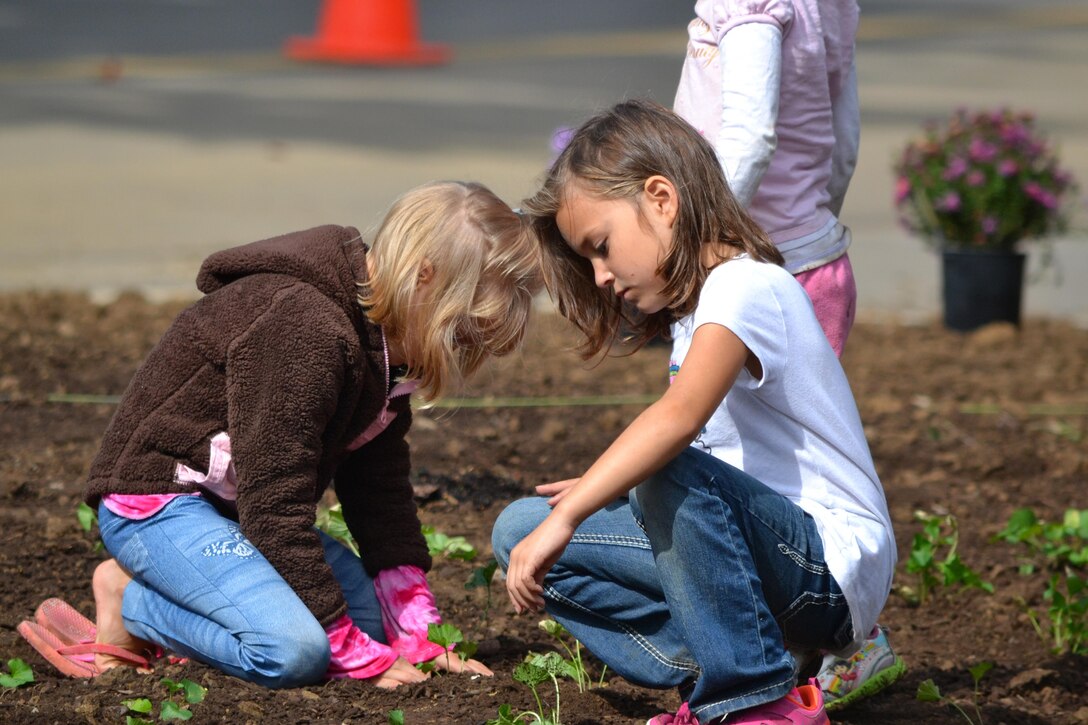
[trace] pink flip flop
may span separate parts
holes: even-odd
[[[142,669],[150,669],[150,664],[147,659],[119,646],[92,642],[76,644],[65,644],[53,633],[36,622],[24,621],[18,625],[17,630],[38,653],[62,673],[70,677],[81,678],[93,677],[101,673],[94,661],[94,654],[108,654],[132,666]]]
[[[91,643],[95,641],[97,632],[94,624],[73,607],[63,600],[58,598],[48,598],[36,609],[35,618],[38,624],[51,632],[64,643],[70,645]]]
[[[150,663],[146,658],[119,646],[94,642],[96,631],[94,624],[63,600],[52,598],[42,603],[35,614],[36,621],[23,621],[16,630],[51,664],[67,676],[79,678],[93,677],[101,673],[94,661],[94,654],[107,654],[137,668],[150,669]]]

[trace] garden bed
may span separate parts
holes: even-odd
[[[508,703],[518,712],[535,706],[530,691],[510,676],[527,652],[553,649],[551,638],[537,627],[540,616],[514,617],[498,581],[489,604],[485,588],[464,588],[474,569],[490,557],[489,536],[493,520],[507,500],[530,493],[534,484],[577,475],[640,409],[639,405],[469,408],[422,412],[411,435],[422,520],[440,532],[465,537],[480,553],[476,563],[439,558],[429,578],[446,618],[479,644],[478,656],[497,672],[493,679],[446,676],[385,692],[351,680],[285,691],[266,691],[196,663],[159,665],[151,677],[117,669],[91,682],[60,677],[14,630],[45,597],[60,596],[93,617],[90,575],[104,555],[76,519],[81,483],[114,407],[110,403],[76,402],[82,394],[117,395],[179,307],[151,304],[131,295],[101,307],[76,294],[0,295],[0,597],[0,661],[19,657],[33,668],[35,683],[0,691],[0,723],[124,723],[127,699],[165,699],[161,678],[194,680],[208,689],[205,701],[192,706],[194,723],[385,723],[388,712],[401,709],[406,723],[484,723]],[[950,707],[916,700],[918,685],[929,678],[973,715],[971,667],[987,661],[995,667],[981,679],[978,698],[984,723],[1059,725],[1088,722],[1088,658],[1054,654],[1036,633],[1022,603],[1043,611],[1043,575],[1021,576],[1019,548],[991,540],[1018,508],[1029,507],[1047,521],[1059,520],[1066,508],[1088,508],[1088,333],[1054,321],[1032,319],[1021,328],[990,327],[965,336],[932,326],[857,325],[844,357],[896,527],[900,561],[896,584],[917,588],[917,577],[904,570],[914,536],[922,530],[914,511],[954,515],[959,522],[959,553],[996,591],[941,587],[920,607],[893,593],[881,620],[911,670],[885,693],[832,717],[837,724],[964,723],[964,716]],[[661,392],[667,376],[667,349],[655,347],[589,368],[566,349],[576,338],[551,315],[537,316],[524,355],[488,365],[465,395],[526,396],[644,395]],[[675,693],[635,687],[608,673],[604,685],[581,694],[571,681],[561,684],[561,716],[567,725],[639,722],[679,704]],[[600,676],[600,664],[589,658],[590,673]]]

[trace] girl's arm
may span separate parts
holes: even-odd
[[[719,43],[721,82],[721,120],[718,137],[712,141],[732,192],[743,206],[749,206],[777,148],[776,124],[778,116],[781,79],[781,64],[782,28],[768,17],[764,21],[743,23],[728,30]]]
[[[517,612],[543,607],[542,584],[545,575],[559,558],[578,525],[594,512],[621,496],[664,466],[692,442],[721,403],[743,366],[756,367],[759,363],[740,339],[729,329],[717,324],[704,324],[697,329],[682,367],[663,396],[639,415],[573,486],[558,500],[549,516],[513,550],[507,572],[507,591]]]
[[[836,216],[840,215],[845,196],[857,163],[860,138],[860,117],[856,73],[856,66],[852,63],[843,81],[838,96],[833,100],[832,107],[833,126],[835,137],[835,142],[832,154],[832,171],[828,186],[830,197],[828,207]]]

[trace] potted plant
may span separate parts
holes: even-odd
[[[959,109],[944,124],[928,123],[921,138],[910,141],[894,165],[896,175],[895,202],[901,223],[942,253],[945,326],[958,330],[970,330],[995,320],[1019,324],[1025,255],[1018,249],[1020,241],[1044,238],[1065,230],[1068,220],[1067,201],[1075,195],[1073,176],[1059,167],[1056,153],[1036,131],[1033,114],[1003,110],[976,112]]]

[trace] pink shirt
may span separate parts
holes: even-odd
[[[694,20],[690,23],[688,50],[674,104],[675,110],[705,136],[715,148],[733,192],[786,256],[786,269],[796,274],[842,256],[849,243],[849,233],[836,221],[857,157],[859,120],[854,65],[854,43],[859,15],[856,0],[697,0]]]

